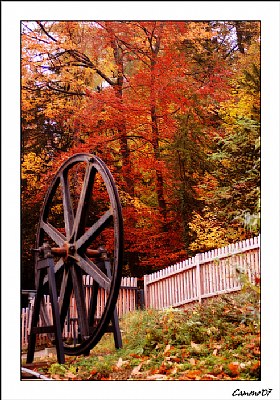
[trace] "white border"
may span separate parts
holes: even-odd
[[[279,206],[279,14],[279,2],[252,2],[234,1],[222,2],[200,1],[196,2],[180,1],[168,2],[139,1],[121,2],[115,1],[101,2],[11,1],[2,1],[2,137],[2,237],[2,285],[1,289],[2,309],[2,400],[31,399],[131,399],[232,399],[231,393],[237,388],[249,391],[262,389],[273,388],[270,399],[279,399]],[[19,176],[20,144],[20,71],[20,45],[19,40],[20,20],[47,19],[51,20],[76,19],[85,20],[90,19],[137,19],[142,20],[157,19],[213,20],[252,19],[261,20],[262,24],[262,234],[261,238],[262,264],[262,382],[256,382],[122,382],[23,382],[19,381],[20,361],[19,343],[20,291],[20,180]]]

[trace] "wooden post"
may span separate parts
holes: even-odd
[[[149,306],[148,297],[148,291],[147,282],[149,278],[148,279],[148,275],[144,275],[144,303],[146,310]]]
[[[34,358],[36,339],[36,334],[43,333],[55,333],[55,339],[58,363],[63,364],[65,363],[65,359],[61,331],[58,300],[56,287],[54,267],[54,261],[51,253],[48,253],[48,249],[45,250],[44,258],[40,259],[37,264],[37,290],[35,298],[30,332],[28,344],[27,359],[27,363],[32,363]],[[49,281],[49,288],[53,319],[53,325],[41,327],[38,326],[40,311],[40,304],[44,296],[43,291],[43,281],[44,277],[41,269],[47,269]]]
[[[122,348],[122,339],[119,325],[119,321],[117,311],[117,306],[115,306],[115,307],[112,318],[111,317],[112,331],[114,336],[115,348],[118,349]],[[106,253],[104,255],[104,261],[107,274],[107,275],[111,280],[112,275],[111,274],[111,265]],[[110,329],[107,330],[110,331]]]
[[[200,258],[200,254],[196,254],[195,258],[196,268],[196,279],[197,293],[197,297],[200,304],[201,302],[201,286],[200,269],[200,262],[199,264]]]

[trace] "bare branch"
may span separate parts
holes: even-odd
[[[57,40],[47,32],[43,25],[40,21],[36,21],[37,23],[43,31],[52,41],[57,42]]]
[[[49,84],[47,84],[47,87],[51,90],[52,90],[62,93],[69,95],[85,96],[86,94],[87,93],[81,92],[73,92],[69,91],[59,88],[54,87]]]

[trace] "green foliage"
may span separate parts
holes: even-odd
[[[204,202],[199,197],[195,189],[199,183],[203,174],[211,169],[211,163],[207,156],[207,145],[210,146],[205,139],[205,134],[203,125],[199,123],[192,115],[186,115],[177,118],[178,122],[178,126],[174,141],[170,148],[169,158],[170,168],[173,172],[173,191],[177,202],[175,207],[182,225],[184,245],[186,250],[190,250],[190,244],[195,238],[193,233],[190,228],[190,224],[193,212],[198,212],[202,210]]]
[[[68,369],[67,366],[66,366],[62,364],[55,363],[51,365],[49,369],[49,373],[52,374],[64,375]]]
[[[247,229],[245,215],[251,217],[259,212],[260,186],[260,106],[259,102],[260,94],[260,68],[255,64],[253,59],[252,63],[248,65],[244,65],[241,74],[233,84],[236,89],[233,93],[231,99],[220,108],[220,115],[223,121],[223,126],[228,135],[221,135],[217,141],[217,149],[211,156],[219,165],[216,169],[214,174],[218,181],[218,185],[213,200],[219,209],[219,218],[226,221],[239,224],[243,223]],[[239,218],[243,218],[242,223]]]
[[[190,380],[202,379],[207,380],[255,380],[260,378],[260,352],[259,295],[253,286],[246,285],[239,293],[210,299],[201,304],[197,304],[183,309],[168,309],[160,311],[153,310],[137,311],[125,315],[120,322],[123,335],[123,348],[115,350],[112,335],[106,333],[99,343],[91,352],[89,356],[81,356],[73,358],[67,358],[66,364],[62,365],[55,363],[45,372],[54,379],[73,380],[151,380],[155,379]]]

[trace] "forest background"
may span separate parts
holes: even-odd
[[[260,21],[21,21],[21,167],[22,289],[29,289],[34,286],[32,253],[43,197],[58,166],[71,155],[80,152],[94,153],[103,159],[112,172],[118,187],[123,209],[125,233],[125,257],[124,274],[139,277],[199,253],[259,234],[260,194]]]

